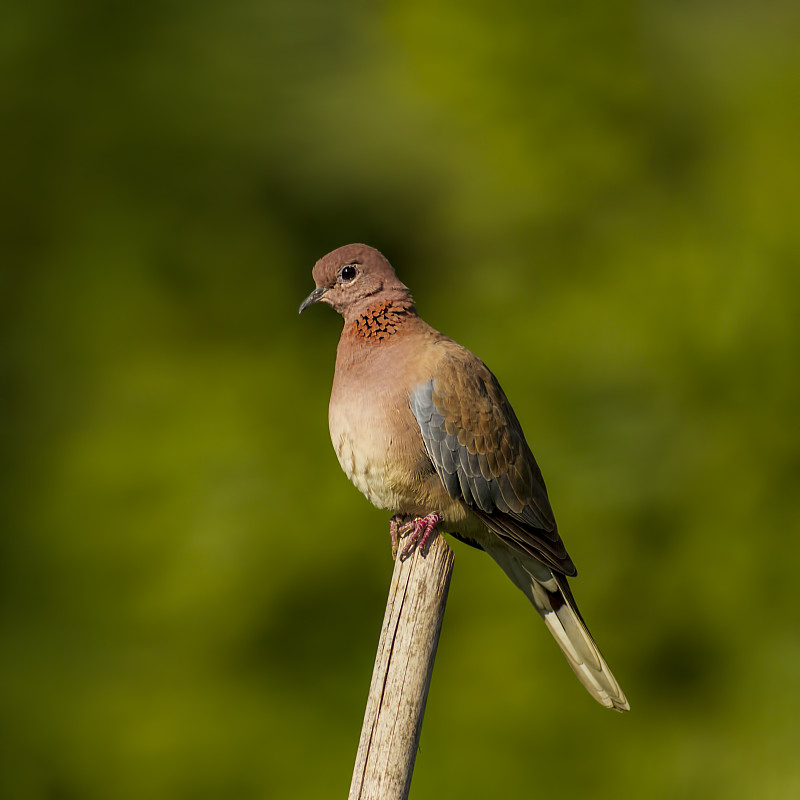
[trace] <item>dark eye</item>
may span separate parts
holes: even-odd
[[[356,264],[345,264],[339,271],[339,277],[342,282],[350,282],[356,277],[357,273]]]

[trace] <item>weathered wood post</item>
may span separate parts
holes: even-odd
[[[349,796],[349,800],[405,800],[408,796],[423,718],[448,592],[454,559],[453,554],[441,535],[435,535],[424,555],[416,550],[406,560],[396,559],[379,642]]]

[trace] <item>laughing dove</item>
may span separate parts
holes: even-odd
[[[301,312],[318,301],[331,306],[345,318],[338,349],[329,410],[330,435],[341,466],[352,482],[375,506],[393,512],[390,528],[394,548],[399,534],[410,533],[403,557],[415,546],[422,549],[435,528],[488,553],[536,608],[581,682],[600,704],[623,712],[629,704],[584,623],[566,578],[576,576],[576,569],[561,540],[540,471],[513,410],[494,375],[475,355],[419,318],[410,293],[381,253],[361,243],[341,247],[320,259],[312,270],[316,287],[299,308]]]

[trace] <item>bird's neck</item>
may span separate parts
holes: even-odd
[[[378,344],[389,341],[403,332],[419,318],[412,300],[406,297],[394,299],[384,299],[368,306],[345,319],[345,324],[342,336],[360,343],[369,344]]]

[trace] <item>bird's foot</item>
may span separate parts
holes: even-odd
[[[394,515],[390,521],[390,534],[392,541],[392,548],[393,556],[396,557],[399,539],[408,534],[408,542],[400,554],[401,561],[407,558],[415,548],[423,551],[428,543],[437,524],[442,521],[442,516],[437,512],[432,512],[425,516],[412,519],[408,521],[400,515]]]

